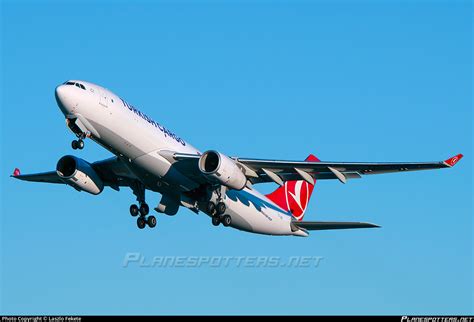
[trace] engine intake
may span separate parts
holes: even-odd
[[[236,190],[241,190],[246,186],[247,179],[244,173],[235,161],[219,152],[210,150],[203,153],[199,160],[199,168],[201,172],[211,180]]]
[[[82,159],[68,155],[63,157],[57,162],[56,171],[59,177],[66,183],[70,185],[79,191],[84,191],[96,195],[102,192],[104,186],[102,181],[96,172],[88,162]]]

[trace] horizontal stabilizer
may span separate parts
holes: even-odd
[[[302,228],[308,230],[326,230],[343,229],[366,228],[379,228],[380,226],[374,224],[361,222],[332,222],[310,221],[305,221],[299,222],[295,221],[291,223],[298,228]]]

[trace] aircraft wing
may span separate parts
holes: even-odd
[[[313,179],[337,179],[345,184],[348,179],[359,178],[365,175],[381,174],[388,173],[425,170],[447,168],[453,167],[463,156],[461,153],[444,161],[432,162],[394,162],[390,163],[350,162],[301,161],[268,160],[260,159],[241,158],[237,157],[232,158],[243,170],[249,180],[252,184],[268,182],[275,182],[283,186],[284,181],[295,180],[305,180],[313,184]],[[196,180],[201,181],[205,180],[198,169],[198,162],[201,155],[195,154],[174,153],[170,151],[163,151],[162,155],[174,164],[180,172],[191,177]]]
[[[118,191],[119,186],[129,186],[133,179],[133,175],[130,171],[118,157],[111,158],[95,162],[91,164],[92,167],[97,173],[104,183],[105,186],[109,186]],[[24,181],[39,182],[61,184],[66,184],[58,175],[56,171],[52,171],[30,174],[21,174],[19,169],[17,167],[11,177]]]
[[[380,226],[374,224],[361,222],[333,222],[311,221],[292,221],[292,225],[298,228],[302,228],[306,230],[328,230],[345,229],[368,228],[379,228]]]
[[[64,184],[64,183],[59,177],[56,172],[56,171],[45,172],[32,174],[25,174],[27,175],[20,174],[20,172],[18,168],[16,168],[14,172],[11,176],[17,179],[27,181],[38,182],[53,183]]]

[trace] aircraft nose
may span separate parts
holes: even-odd
[[[74,105],[71,99],[72,98],[69,92],[68,86],[64,85],[60,85],[56,87],[55,92],[55,97],[58,105],[64,115],[70,114],[73,110]]]

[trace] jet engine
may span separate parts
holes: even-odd
[[[234,160],[216,151],[211,151],[204,152],[199,160],[199,167],[200,171],[212,181],[216,182],[236,190],[241,190],[246,186],[247,179],[244,173]]]
[[[102,181],[96,172],[88,162],[82,159],[68,155],[61,158],[58,162],[56,167],[56,171],[59,177],[66,183],[79,191],[84,191],[96,195],[102,192],[104,186]]]

